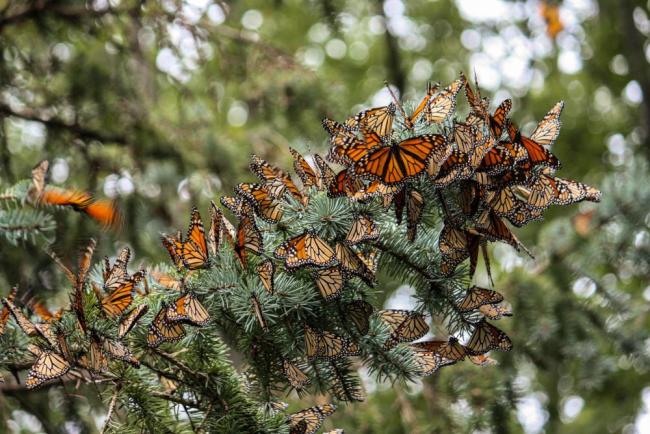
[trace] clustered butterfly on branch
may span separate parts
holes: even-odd
[[[491,350],[509,351],[513,345],[506,334],[489,322],[512,314],[498,291],[472,286],[460,297],[442,294],[449,305],[471,325],[471,334],[464,345],[457,336],[414,343],[429,331],[425,315],[442,313],[391,309],[376,311],[369,301],[368,287],[376,286],[380,253],[391,253],[382,238],[399,230],[406,210],[406,244],[416,242],[426,206],[435,203],[444,223],[438,239],[439,259],[423,272],[428,282],[435,276],[452,279],[458,266],[469,258],[469,278],[474,275],[481,247],[489,270],[486,243],[499,241],[526,250],[505,223],[521,226],[542,216],[543,211],[552,204],[566,205],[583,200],[598,201],[601,193],[590,186],[554,176],[560,161],[544,147],[554,143],[559,133],[562,101],[552,108],[528,138],[508,117],[512,101],[505,100],[490,114],[490,101],[471,88],[464,75],[445,89],[432,86],[410,115],[398,102],[364,111],[341,123],[326,118],[323,122],[331,145],[326,159],[340,167],[337,171],[316,153],[312,164],[294,149],[290,149],[299,181],[255,155],[249,166],[260,182],[238,184],[234,196],[221,197],[221,204],[238,219],[235,225],[213,201],[210,207],[210,229],[206,232],[199,210],[193,208],[187,234],[162,235],[162,241],[176,269],[173,273],[153,269],[148,276],[163,289],[165,299],[149,323],[146,343],[151,349],[186,337],[185,326],[210,327],[222,320],[224,312],[233,313],[236,296],[245,301],[258,326],[246,328],[244,319],[229,319],[252,344],[244,351],[250,360],[268,359],[272,372],[258,373],[258,380],[270,389],[277,371],[296,391],[310,387],[313,378],[330,378],[329,393],[339,401],[364,400],[361,387],[340,373],[349,371],[348,357],[358,356],[371,361],[385,353],[406,348],[416,366],[415,374],[423,377],[467,358],[478,366],[495,363],[487,354]],[[33,324],[14,303],[15,291],[3,301],[2,330],[11,313],[22,330],[40,342],[30,350],[37,358],[26,379],[30,389],[69,373],[84,379],[84,371],[110,379],[109,358],[137,367],[139,362],[127,345],[127,334],[147,314],[149,289],[136,298],[140,281],[148,286],[144,270],[128,274],[129,249],[123,249],[114,265],[104,261],[101,284],[87,278],[95,243],[90,243],[75,274],[55,258],[74,287],[69,311],[77,321],[79,338],[72,346],[61,332],[61,314],[43,315],[43,307],[32,308],[42,321]],[[314,433],[336,406],[329,404],[294,413],[287,418],[292,433]],[[238,279],[216,299],[213,291],[201,286],[203,276],[235,271]],[[470,112],[463,121],[456,119],[456,98],[464,86]],[[296,304],[288,293],[291,288],[314,288]],[[387,224],[384,210],[393,207],[395,218]],[[37,189],[44,184],[38,169],[33,179]],[[88,305],[87,293],[94,293],[93,307]]]

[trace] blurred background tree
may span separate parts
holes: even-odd
[[[324,115],[340,120],[362,107],[387,103],[386,79],[407,99],[423,93],[427,80],[449,83],[461,71],[477,74],[481,86],[496,100],[514,98],[514,115],[528,132],[557,100],[565,99],[562,135],[553,150],[564,164],[560,176],[586,181],[604,190],[602,205],[557,209],[519,234],[538,256],[531,262],[508,249],[495,248],[496,285],[512,303],[516,317],[505,326],[515,342],[515,351],[499,356],[500,366],[481,370],[470,365],[448,368],[421,383],[396,387],[368,382],[369,401],[339,410],[325,425],[343,427],[354,433],[497,432],[648,432],[650,425],[648,325],[650,224],[649,203],[650,49],[649,5],[629,0],[506,1],[502,0],[388,0],[384,1],[296,0],[221,2],[209,0],[123,1],[0,0],[0,172],[3,185],[28,176],[31,167],[45,157],[51,161],[51,183],[80,188],[119,201],[126,217],[121,232],[102,232],[99,245],[105,254],[126,243],[134,248],[137,260],[153,262],[163,259],[158,232],[183,226],[191,203],[205,207],[208,201],[250,177],[245,170],[251,152],[287,167],[289,145],[301,151],[324,151],[327,139],[319,124]],[[47,282],[51,262],[39,247],[28,242],[18,249],[3,240],[0,244],[0,281],[2,296],[16,283],[56,305],[64,298]],[[28,414],[15,397],[0,397],[5,429],[20,432],[42,432],[42,423],[76,421],[75,429],[90,433],[96,429],[81,405],[34,404]],[[77,214],[63,211],[57,214],[54,250],[70,253],[99,230],[95,223]],[[383,289],[387,307],[409,307],[408,287]]]

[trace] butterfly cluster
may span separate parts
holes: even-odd
[[[559,101],[543,118],[528,138],[508,116],[512,106],[511,99],[502,101],[493,113],[489,112],[490,101],[470,86],[462,73],[460,78],[442,90],[429,86],[426,95],[409,116],[397,100],[389,105],[364,111],[341,123],[325,118],[323,125],[330,137],[329,159],[344,166],[336,179],[346,179],[341,188],[351,199],[362,200],[379,195],[386,206],[394,206],[398,223],[402,220],[403,209],[407,210],[407,238],[413,241],[425,204],[421,189],[433,188],[444,212],[445,224],[440,237],[440,273],[445,276],[450,276],[461,262],[470,259],[470,278],[475,272],[479,249],[491,241],[505,242],[518,249],[526,249],[507,226],[506,221],[517,227],[542,218],[543,213],[550,205],[567,205],[584,200],[600,201],[600,191],[585,184],[554,176],[561,163],[547,148],[555,143],[560,131],[560,116],[564,103]],[[457,97],[463,86],[469,108],[469,114],[462,120],[455,118]]]
[[[488,321],[512,315],[498,291],[471,286],[462,297],[449,296],[446,302],[472,328],[463,344],[458,337],[420,341],[429,331],[426,315],[417,311],[392,309],[376,310],[368,301],[367,288],[375,286],[381,252],[391,254],[390,247],[382,243],[386,231],[397,232],[405,244],[422,241],[426,225],[421,224],[426,207],[436,204],[443,223],[433,264],[426,271],[427,282],[454,275],[460,264],[469,259],[469,278],[473,278],[481,249],[489,275],[488,242],[503,242],[527,252],[507,223],[519,227],[539,218],[549,206],[600,200],[600,191],[581,183],[554,176],[560,161],[547,148],[558,138],[563,102],[554,105],[530,136],[525,136],[508,116],[513,103],[506,99],[491,113],[490,102],[462,76],[445,88],[430,85],[420,103],[408,114],[396,98],[387,106],[367,109],[340,123],[330,119],[323,120],[330,147],[325,158],[315,154],[309,158],[290,148],[296,178],[254,154],[249,166],[258,181],[237,184],[232,195],[219,198],[223,209],[211,201],[208,229],[197,208],[192,208],[188,231],[161,235],[161,241],[176,271],[149,270],[148,276],[168,291],[163,298],[150,296],[144,270],[129,273],[130,249],[121,249],[114,263],[105,258],[98,279],[90,271],[95,242],[88,244],[74,273],[55,255],[51,255],[73,287],[69,306],[53,313],[35,299],[25,304],[40,320],[32,321],[17,304],[15,289],[3,301],[0,323],[0,335],[12,315],[23,332],[36,341],[28,349],[36,358],[26,380],[31,389],[67,374],[92,378],[108,370],[111,359],[137,367],[141,364],[126,344],[130,332],[138,322],[146,322],[145,351],[157,352],[160,345],[179,341],[187,335],[186,327],[202,327],[219,322],[212,318],[227,312],[234,292],[250,311],[250,322],[236,326],[253,332],[246,339],[251,359],[265,359],[271,380],[301,391],[323,373],[335,372],[327,381],[330,394],[340,401],[363,401],[362,387],[337,374],[350,368],[350,356],[372,359],[377,352],[409,348],[420,377],[467,359],[480,366],[496,363],[487,355],[491,350],[508,351],[513,347],[509,336]],[[95,202],[81,194],[45,188],[46,162],[34,169],[32,194],[35,202],[68,205],[88,214]],[[221,309],[213,311],[205,291],[200,290],[201,275],[226,268],[237,275],[237,288],[219,295]],[[313,434],[336,408],[331,403],[290,414],[286,420],[293,434]],[[286,309],[288,297],[283,286],[295,281],[307,282],[311,298],[298,298],[319,308],[308,310],[299,305]],[[326,223],[340,216],[316,212],[325,203],[348,213],[332,226]],[[469,111],[463,119],[457,118],[457,97],[464,87]],[[391,207],[395,213],[394,219],[378,215]],[[72,319],[75,325],[73,334],[64,323]],[[173,379],[159,377],[173,389]],[[405,233],[399,232],[405,219]]]
[[[11,315],[21,330],[36,342],[28,345],[28,350],[36,359],[29,372],[25,383],[27,388],[34,388],[64,375],[70,371],[77,377],[83,378],[83,372],[87,372],[92,377],[107,371],[109,359],[127,363],[138,368],[140,363],[127,346],[125,339],[129,333],[148,310],[147,305],[142,304],[132,307],[138,284],[144,278],[144,269],[131,274],[126,270],[131,252],[127,246],[119,253],[114,265],[105,257],[102,269],[102,280],[98,282],[88,277],[96,244],[92,239],[80,257],[76,273],[72,271],[57,256],[51,254],[72,286],[70,304],[53,313],[41,302],[33,300],[26,302],[27,306],[39,321],[33,322],[16,303],[17,288],[13,289],[8,296],[2,300],[3,308],[0,317],[0,335],[4,332],[8,320]],[[93,304],[100,318],[93,321],[88,320],[89,307],[85,296],[89,287],[93,290],[95,298]],[[75,324],[73,332],[66,327],[65,319],[72,319]]]

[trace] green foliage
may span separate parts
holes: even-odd
[[[87,237],[98,237],[101,255],[110,255],[127,242],[137,254],[134,262],[156,263],[165,258],[157,234],[186,224],[188,202],[206,207],[207,201],[245,179],[247,156],[251,151],[277,163],[288,161],[287,143],[300,150],[322,151],[324,134],[317,123],[324,114],[340,120],[361,103],[369,107],[386,78],[408,97],[422,92],[428,79],[450,82],[459,70],[476,71],[482,83],[495,74],[501,83],[493,88],[514,96],[514,114],[527,131],[558,99],[566,99],[562,136],[552,149],[564,163],[563,175],[591,183],[604,190],[603,202],[590,218],[589,232],[582,234],[577,223],[590,209],[550,211],[547,223],[530,224],[520,237],[535,253],[536,261],[520,257],[505,246],[494,247],[492,273],[516,314],[504,327],[515,343],[515,352],[499,358],[500,366],[481,369],[462,363],[423,382],[390,388],[362,377],[371,397],[367,403],[339,409],[326,427],[342,426],[353,432],[427,432],[448,431],[535,432],[528,423],[541,415],[546,432],[597,432],[629,430],[642,410],[641,392],[648,375],[644,343],[647,338],[647,186],[648,124],[645,6],[631,2],[557,2],[570,20],[555,42],[547,38],[536,8],[516,0],[487,11],[463,1],[356,2],[340,1],[208,3],[195,20],[184,3],[123,1],[108,8],[86,2],[0,2],[0,90],[0,177],[7,196],[0,197],[0,295],[19,282],[24,300],[32,295],[55,307],[68,302],[68,292],[41,247],[56,239],[52,248],[70,260]],[[291,311],[296,317],[320,308],[322,301],[306,276],[279,274],[277,286],[291,288],[282,300],[267,296],[255,278],[240,283],[236,261],[223,254],[224,269],[200,274],[189,285],[214,307],[225,303],[238,320],[218,315],[208,330],[196,330],[186,340],[211,336],[216,329],[232,349],[233,366],[243,372],[252,338],[259,326],[245,294],[258,294],[270,324],[278,323],[278,312]],[[416,244],[399,245],[405,229],[393,227],[392,217],[376,211],[389,250],[410,259],[434,278],[428,280],[385,251],[380,259],[379,287],[365,290],[374,304],[380,307],[403,282],[413,285],[418,308],[450,318],[445,328],[458,333],[467,328],[449,303],[466,284],[462,268],[451,282],[435,276],[436,254],[421,248],[435,244],[439,228],[438,199],[429,196],[428,209]],[[106,413],[112,394],[103,390],[98,401],[94,384],[68,394],[54,388],[28,394],[3,386],[2,429],[55,432],[66,420],[92,433],[102,423],[93,416]],[[21,179],[43,157],[65,171],[49,182],[116,197],[126,214],[122,232],[103,232],[84,215],[60,210],[31,208],[23,199],[29,184]],[[154,428],[192,431],[182,409],[169,409],[166,399],[147,399],[152,411],[161,417]],[[408,357],[400,347],[386,354],[396,365],[363,361],[383,377],[410,371]],[[375,357],[387,333],[381,322],[372,320],[366,351]],[[121,430],[142,432],[137,420],[127,420],[127,398],[110,422]],[[28,340],[11,326],[1,338],[0,348],[24,348]],[[33,357],[23,350],[1,354],[3,366],[14,363],[24,370]],[[255,397],[268,397],[259,383],[282,384],[278,375],[250,382],[237,375]],[[296,233],[304,218],[313,223],[328,210],[309,207],[309,215],[297,214],[285,233]],[[128,368],[125,373],[151,386],[145,393],[158,388],[158,377]],[[260,12],[264,21],[257,30],[243,27],[244,15],[253,9]],[[565,403],[579,396],[585,405],[574,419],[564,413]],[[130,338],[139,356],[146,354],[144,330],[136,330]],[[346,44],[344,58],[329,56],[334,39]],[[292,411],[314,404],[310,396],[301,401],[291,395]],[[523,57],[525,81],[509,79]],[[174,295],[154,291],[151,309]],[[191,64],[162,62],[171,53],[178,59],[192,57]],[[313,205],[336,207],[337,202],[316,196]],[[565,70],[563,60],[578,58],[578,71]],[[231,122],[240,107],[247,113],[246,123]],[[641,101],[628,98],[635,84],[641,89]],[[116,326],[108,322],[97,326],[111,334]],[[357,294],[365,285],[355,281],[350,292]],[[209,418],[203,428],[222,429]],[[327,391],[325,383],[316,383],[311,390]],[[488,284],[480,268],[477,283]],[[538,412],[530,412],[530,402],[538,403]],[[128,188],[116,190],[116,178]],[[20,230],[35,225],[44,231]],[[31,414],[41,423],[28,423]],[[330,379],[330,367],[321,367]]]

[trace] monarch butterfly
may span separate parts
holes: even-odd
[[[245,207],[245,203],[242,197],[238,196],[222,196],[220,199],[220,203],[233,213],[237,217],[241,216],[244,212]]]
[[[601,198],[601,192],[595,188],[579,182],[560,178],[554,178],[558,191],[558,193],[554,201],[555,204],[562,205],[566,205],[585,200],[593,202],[600,202]]]
[[[261,254],[263,250],[263,243],[262,236],[253,219],[250,215],[243,215],[240,219],[236,237],[236,242],[234,246],[235,255],[239,260],[242,267],[246,267],[247,261],[247,252],[249,251],[257,255]]]
[[[415,362],[417,367],[417,371],[418,375],[424,377],[432,374],[436,372],[442,365],[441,361],[441,357],[437,353],[416,347],[412,343],[411,348],[413,353]]]
[[[76,211],[87,215],[106,227],[116,228],[121,223],[122,219],[121,213],[113,201],[103,200],[96,200],[89,193],[72,190],[67,190],[51,187],[44,190],[40,196],[39,202],[49,205],[56,206],[68,206],[72,208]]]
[[[149,271],[150,276],[156,283],[165,288],[179,291],[183,288],[184,284],[183,278],[177,278],[165,272],[158,270],[154,269]]]
[[[15,295],[17,288],[14,287],[10,296],[2,300],[4,306],[3,311],[4,314],[5,309],[13,316],[15,321],[25,334],[31,337],[41,334],[40,331],[35,324],[32,323],[14,303]]]
[[[478,261],[479,248],[483,249],[483,255],[488,275],[491,279],[490,263],[485,246],[485,242],[479,234],[464,230],[456,229],[445,223],[439,239],[439,247],[441,254],[440,271],[443,276],[450,276],[455,270],[458,265],[466,259],[470,259],[469,277],[473,277]]]
[[[263,314],[263,311],[260,303],[256,295],[252,294],[250,298],[254,313],[258,322],[260,326],[264,332],[268,332],[268,325],[266,320]]]
[[[469,257],[471,261],[471,268],[475,268],[475,262],[476,264],[479,256],[473,257],[474,248],[472,244],[472,253],[468,250],[464,250],[454,251],[448,254],[441,256],[439,269],[442,276],[452,276],[458,265],[464,261]],[[473,276],[473,271],[470,269],[470,276]]]
[[[269,294],[274,294],[274,281],[275,265],[272,260],[269,259],[264,261],[255,268],[265,289]]]
[[[493,146],[486,152],[476,170],[477,171],[486,173],[490,175],[498,175],[507,170],[511,169],[515,164],[515,160],[510,150],[503,146]]]
[[[303,156],[294,149],[290,147],[289,150],[294,159],[294,170],[301,180],[305,188],[315,187],[321,191],[323,187],[318,169],[314,169],[306,160]]]
[[[537,220],[541,220],[543,217],[542,212],[544,211],[532,207],[525,203],[520,204],[512,210],[508,216],[506,217],[510,223],[517,227],[521,227],[525,225],[531,221]]]
[[[345,124],[349,127],[357,129],[364,128],[383,137],[392,135],[392,126],[396,111],[396,105],[392,103],[386,106],[368,109],[357,114],[357,115],[346,120]]]
[[[83,212],[96,221],[102,224],[106,228],[111,228],[115,229],[121,226],[123,219],[122,213],[117,206],[116,202],[107,200],[99,200],[95,199],[92,203],[85,208]]]
[[[446,159],[451,151],[451,147],[447,142],[445,137],[440,135],[423,135],[404,140],[400,142],[394,142],[388,146],[383,146],[369,152],[351,168],[356,175],[372,177],[388,185],[400,184],[421,174],[426,169],[429,158],[440,164]]]
[[[496,327],[486,322],[486,319],[481,319],[475,326],[475,328],[466,346],[470,355],[478,355],[483,354],[493,349],[501,351],[510,351],[512,348],[512,343],[509,337],[502,331]]]
[[[440,234],[438,244],[439,250],[442,255],[448,255],[456,251],[462,251],[467,249],[468,242],[467,237],[468,233],[464,230],[458,229],[448,224],[445,224]]]
[[[266,187],[260,184],[240,183],[236,188],[237,193],[247,200],[254,208],[256,214],[265,221],[269,223],[276,223],[282,218],[283,210],[280,203],[274,200]]]
[[[103,339],[102,347],[105,353],[110,357],[116,360],[127,362],[135,367],[139,367],[140,363],[138,359],[134,357],[128,347],[121,342],[117,340],[107,339]]]
[[[477,143],[479,142],[477,129],[475,126],[464,123],[454,122],[453,131],[453,143],[456,145],[456,149],[461,153],[465,155],[471,154],[475,151]]]
[[[48,254],[64,273],[69,282],[76,288],[82,288],[85,284],[87,274],[90,267],[96,245],[96,241],[91,238],[87,246],[82,251],[82,253],[79,257],[78,261],[77,274],[73,273],[53,251],[48,251]]]
[[[344,241],[349,245],[353,245],[364,242],[379,239],[379,231],[376,224],[368,215],[360,214],[356,218],[349,230]]]
[[[449,86],[429,100],[429,101],[424,110],[424,117],[427,122],[435,124],[443,122],[454,110],[456,105],[456,96],[463,86],[464,82],[461,78],[453,82]]]
[[[275,197],[278,198],[282,197],[286,190],[297,200],[304,204],[305,204],[306,199],[291,179],[291,177],[282,170],[270,165],[270,164],[256,155],[252,155],[250,164],[249,166],[252,172],[256,174],[260,180],[264,182],[270,194]]]
[[[523,135],[521,133],[515,124],[511,120],[508,125],[508,132],[511,142],[524,148],[527,154],[527,157],[533,166],[542,165],[555,169],[557,169],[560,165],[559,160],[550,152],[534,140]]]
[[[166,315],[166,319],[173,322],[182,321],[191,323],[198,326],[202,326],[208,323],[210,319],[209,313],[192,292],[187,292],[177,299],[168,309]]]
[[[479,312],[484,315],[488,319],[493,320],[497,320],[504,317],[512,316],[512,310],[508,307],[492,304],[488,304],[480,307]]]
[[[480,354],[482,355],[472,356],[468,356],[468,359],[474,364],[478,366],[484,367],[489,366],[493,366],[498,364],[498,362],[494,359],[490,357],[485,354]]]
[[[475,230],[488,240],[493,241],[499,241],[507,243],[519,251],[522,250],[532,257],[534,256],[528,250],[510,230],[502,219],[496,215],[494,211],[486,208],[479,216],[477,219]]]
[[[102,343],[99,337],[95,335],[91,335],[89,349],[86,355],[81,359],[82,365],[83,365],[95,373],[100,373],[105,372],[108,368],[108,361],[102,349]]]
[[[507,217],[511,215],[521,205],[526,203],[518,198],[512,187],[504,187],[494,191],[488,191],[485,197],[485,202],[489,208],[490,208],[494,211],[496,215]]]
[[[601,195],[600,191],[585,184],[570,180],[550,176],[543,173],[531,182],[528,187],[530,194],[527,200],[528,205],[534,208],[542,210],[552,204],[567,205],[584,200],[592,201],[596,202],[600,201]]]
[[[48,160],[42,160],[33,168],[31,172],[32,176],[32,182],[29,188],[28,192],[28,196],[32,203],[38,203],[40,200],[46,185],[46,176],[49,166]]]
[[[4,335],[4,331],[10,315],[9,309],[6,303],[3,300],[3,305],[0,314],[0,336]],[[13,287],[10,292],[6,298],[11,304],[14,301],[17,293],[17,287]]]
[[[124,283],[124,280],[128,279],[127,265],[131,255],[130,249],[128,247],[124,247],[119,253],[115,262],[111,267],[108,257],[104,257],[104,263],[102,276],[104,281],[103,285],[103,289],[110,292],[116,289]]]
[[[402,187],[399,185],[388,186],[376,180],[369,183],[367,187],[363,187],[357,190],[351,197],[352,200],[357,201],[364,201],[374,197],[382,197],[383,206],[386,208],[390,206],[394,199],[394,196],[401,191]]]
[[[215,210],[220,212],[216,213],[215,211],[215,220],[220,217],[220,223],[218,224],[218,228],[220,231],[220,235],[219,240],[226,239],[230,245],[234,246],[235,243],[234,240],[236,236],[236,230],[234,226],[216,206],[214,206]],[[215,226],[215,234],[214,238],[216,239],[217,226]]]
[[[391,335],[385,344],[386,348],[390,348],[401,342],[411,342],[424,336],[429,331],[429,326],[427,325],[423,315],[413,311],[388,309],[378,311],[377,315],[379,319],[388,325],[391,331]]]
[[[362,336],[367,334],[369,330],[369,318],[374,310],[373,306],[367,302],[362,300],[355,300],[345,305],[345,310],[346,314],[353,323]]]
[[[11,314],[18,325],[25,334],[30,337],[40,337],[47,341],[50,345],[55,346],[57,345],[56,337],[49,323],[43,323],[35,324],[27,318],[19,308],[8,297],[2,300],[4,305]]]
[[[529,193],[526,199],[526,203],[533,208],[541,210],[544,210],[552,204],[558,192],[555,181],[550,177],[543,175],[537,177],[528,184],[526,188],[527,192]]]
[[[119,323],[118,328],[118,333],[117,335],[120,339],[127,335],[133,328],[135,326],[142,316],[146,314],[148,310],[148,306],[144,304],[141,304],[130,311],[123,316]]]
[[[356,344],[331,332],[322,330],[318,331],[305,324],[304,327],[304,335],[307,358],[311,361],[317,358],[322,358],[326,360],[335,360],[341,357],[351,355],[355,355],[359,352]]]
[[[190,224],[186,238],[182,243],[182,249],[180,255],[184,265],[188,270],[192,270],[209,267],[209,255],[204,226],[201,217],[197,208],[193,206],[192,210]]]
[[[443,163],[435,170],[428,172],[431,177],[434,177],[433,181],[433,185],[438,188],[447,186],[453,182],[469,178],[475,170],[470,166],[468,156],[457,150],[453,150]]]
[[[62,356],[52,351],[46,350],[41,350],[40,354],[32,366],[28,374],[25,384],[28,389],[33,389],[48,381],[61,377],[68,372],[71,366]]]
[[[496,291],[476,286],[473,286],[468,289],[466,294],[462,301],[457,306],[460,312],[463,313],[472,311],[484,305],[496,304],[502,302],[504,299],[503,295]]]
[[[480,94],[480,89],[478,85],[478,81],[475,74],[474,80],[476,88],[476,94],[469,84],[468,80],[462,72],[460,78],[463,82],[465,86],[465,91],[468,102],[470,106],[470,113],[477,115],[479,119],[483,119],[487,121],[488,117],[487,109],[488,103],[485,98],[482,98]]]
[[[325,404],[320,406],[311,407],[292,414],[289,417],[288,421],[290,428],[290,434],[314,434],[321,426],[325,417],[334,413],[336,409],[335,404]]]
[[[352,129],[335,121],[325,118],[321,123],[330,136],[330,144],[332,145],[327,155],[327,159],[333,162],[345,165],[358,160],[365,155],[368,150],[381,143],[381,138],[374,132],[362,140],[357,137],[357,133]]]
[[[427,108],[432,96],[434,95],[437,90],[439,86],[437,83],[433,85],[429,82],[427,84],[427,90],[425,96],[418,105],[415,109],[410,116],[405,116],[404,121],[407,128],[412,129],[420,115]]]
[[[395,217],[397,225],[401,225],[403,217],[403,212],[406,205],[406,198],[407,188],[401,188],[394,196],[392,200],[394,204],[395,212]]]
[[[369,271],[371,275],[375,275],[378,268],[379,255],[377,250],[370,250],[366,252],[357,252],[357,255],[362,262]]]
[[[495,111],[493,115],[490,116],[490,127],[493,137],[498,140],[501,136],[503,132],[506,125],[507,120],[507,116],[512,108],[512,103],[511,99],[506,99],[502,101]]]
[[[525,147],[521,145],[521,143],[514,141],[501,140],[497,143],[496,147],[504,149],[508,154],[513,163],[514,168],[516,168],[520,165],[525,162],[530,165],[528,158],[528,154]]]
[[[432,352],[440,356],[440,365],[445,366],[452,365],[460,361],[464,360],[467,354],[467,349],[452,335],[447,341],[441,340],[418,342],[411,344],[411,348],[417,348],[423,350]]]
[[[174,265],[176,266],[177,270],[181,271],[183,267],[183,263],[181,258],[177,251],[177,244],[179,247],[183,244],[179,240],[182,236],[179,231],[176,237],[171,236],[165,234],[161,235],[160,240],[163,246],[167,251]]]
[[[475,181],[463,181],[460,185],[459,203],[464,214],[469,217],[473,216],[478,210],[482,198],[484,194],[483,188]]]
[[[319,154],[314,154],[314,159],[320,171],[320,184],[323,186],[329,186],[333,183],[336,176],[335,172],[331,168],[323,159]]]
[[[345,281],[346,276],[339,266],[336,266],[314,271],[313,275],[316,285],[324,299],[328,301],[338,298],[341,294]]]
[[[62,317],[63,312],[62,308],[55,312],[51,312],[42,302],[32,299],[26,305],[44,322],[48,322],[57,321]]]
[[[337,242],[335,247],[336,257],[342,270],[349,273],[357,276],[363,279],[367,284],[372,285],[375,277],[373,273],[360,258],[358,254],[342,242]]]
[[[348,402],[355,401],[361,402],[365,401],[365,397],[362,389],[360,385],[355,383],[349,382],[344,383],[344,380],[336,376],[334,382],[330,390],[333,395],[339,400]]]
[[[274,252],[274,256],[279,259],[284,259],[286,268],[295,268],[303,266],[310,265],[321,267],[328,267],[333,265],[336,260],[336,255],[334,251],[325,240],[320,237],[312,230],[309,230],[304,233],[294,237],[281,244]]]
[[[133,292],[134,288],[144,275],[144,270],[141,270],[133,275],[132,277],[115,290],[103,298],[96,290],[96,294],[103,310],[108,316],[113,317],[120,315],[129,307],[133,300]]]
[[[297,389],[301,389],[310,384],[310,380],[306,374],[297,367],[297,366],[286,359],[283,359],[283,371],[291,386]]]
[[[348,169],[342,169],[335,177],[328,187],[328,197],[336,197],[345,196],[354,197],[363,191],[364,185],[361,180],[351,175]]]
[[[210,214],[211,224],[208,233],[207,243],[211,254],[215,257],[217,256],[221,245],[221,243],[224,238],[229,240],[231,244],[233,243],[234,229],[232,234],[228,232],[228,228],[225,226],[227,221],[223,213],[212,200],[210,206]]]
[[[359,161],[371,151],[385,144],[385,138],[377,133],[365,127],[361,127],[362,140],[357,140],[346,143],[339,149],[333,148],[332,152],[337,153],[339,163],[347,166],[347,165],[355,163]]]
[[[562,101],[557,102],[538,124],[536,128],[531,135],[530,139],[542,146],[548,146],[553,145],[559,134],[561,126],[560,116],[564,106],[564,102]]]
[[[152,347],[156,347],[164,342],[174,342],[182,339],[185,335],[185,330],[181,323],[177,322],[172,322],[167,319],[168,306],[163,305],[151,324],[148,331],[147,340],[148,346]]]
[[[424,209],[424,199],[421,193],[413,189],[410,189],[407,195],[406,201],[407,221],[407,239],[412,242],[416,239],[417,227],[420,222],[421,221]]]

